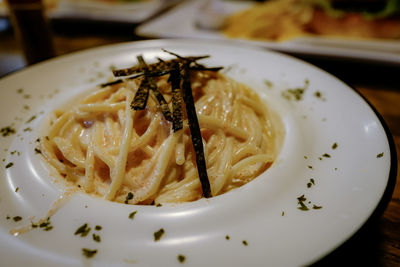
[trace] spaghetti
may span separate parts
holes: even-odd
[[[84,192],[117,202],[135,204],[144,204],[193,201],[202,197],[202,190],[195,158],[196,154],[191,143],[189,123],[185,111],[182,120],[182,128],[175,131],[171,128],[173,123],[165,118],[155,95],[151,90],[144,110],[133,110],[131,104],[144,78],[129,79],[100,88],[89,95],[73,108],[65,111],[57,110],[51,122],[51,127],[46,138],[41,138],[41,151],[48,163],[71,184]],[[255,92],[243,85],[219,73],[208,71],[196,71],[191,73],[190,81],[202,138],[205,159],[212,195],[215,196],[236,188],[250,181],[263,172],[271,165],[278,153],[280,136],[279,123],[274,123],[274,116],[268,111]],[[171,110],[173,93],[167,76],[153,78]]]

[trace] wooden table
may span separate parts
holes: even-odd
[[[362,229],[347,242],[314,266],[400,266],[400,179],[398,170],[396,182],[389,186],[387,193],[379,209]],[[295,55],[318,66],[339,77],[352,86],[370,102],[384,118],[393,136],[397,152],[400,148],[400,65],[386,65],[363,62],[354,62],[342,60],[325,58],[318,58],[301,55]],[[141,38],[133,35],[133,25],[87,23],[55,21],[53,27],[55,49],[57,55],[67,54],[71,52],[102,45],[128,41],[133,41]],[[0,21],[0,77],[13,70],[23,67],[23,62],[11,29]]]

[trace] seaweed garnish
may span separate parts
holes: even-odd
[[[147,103],[149,91],[153,92],[163,113],[165,118],[173,123],[172,128],[175,133],[183,128],[183,121],[182,98],[185,105],[192,142],[195,151],[197,167],[204,197],[208,198],[212,196],[210,184],[207,173],[201,133],[194,102],[190,78],[192,71],[219,71],[223,67],[207,67],[196,62],[209,57],[209,55],[184,57],[172,52],[163,49],[163,51],[176,57],[175,59],[165,60],[158,58],[158,63],[146,64],[141,54],[137,57],[139,64],[129,68],[116,70],[112,71],[115,77],[130,76],[125,79],[134,79],[139,77],[143,77],[138,89],[132,102],[131,107],[136,110],[144,109]],[[160,77],[165,75],[169,75],[168,81],[171,85],[172,95],[172,115],[167,103],[159,90],[153,77]],[[107,83],[110,85],[120,83],[121,79]]]
[[[141,87],[149,87],[154,94],[164,115],[167,120],[172,121],[171,113],[170,111],[167,103],[160,91],[158,89],[155,81],[154,78],[148,75],[147,65],[141,55],[140,55],[136,58],[138,58],[139,64],[144,70],[144,79],[142,83],[145,82],[146,83],[142,86],[142,84],[139,86]],[[134,101],[132,104],[132,108],[134,108],[135,110]],[[147,99],[147,98],[146,97],[144,104],[145,106]],[[144,109],[144,105],[143,107],[139,108],[140,109]],[[136,95],[134,100],[135,102],[136,97]]]
[[[189,77],[190,74],[188,66],[183,66],[181,70],[181,74],[183,79],[182,84],[182,91],[183,97],[185,104],[188,117],[189,126],[191,134],[192,143],[195,151],[197,167],[200,180],[202,186],[203,194],[205,198],[211,197],[211,191],[210,184],[207,173],[202,140],[200,129],[196,112],[193,98],[191,85]]]
[[[179,67],[177,63],[176,64],[175,68],[171,71],[170,76],[168,81],[171,83],[172,96],[173,116],[173,128],[174,132],[175,132],[183,128],[183,124],[182,103],[181,78],[179,71]]]

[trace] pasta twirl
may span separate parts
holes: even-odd
[[[187,118],[183,116],[183,129],[173,132],[171,122],[165,119],[151,91],[145,110],[132,110],[130,105],[139,86],[140,80],[129,80],[99,89],[90,94],[74,107],[64,111],[57,111],[46,138],[41,138],[41,150],[48,163],[55,168],[60,175],[78,190],[110,200],[123,203],[142,204],[194,201],[202,197],[201,187],[196,168],[195,153],[191,144],[190,133]],[[221,74],[207,71],[197,71],[192,74],[191,80],[194,99],[203,141],[207,170],[213,196],[219,195],[249,182],[269,167],[277,156],[281,131],[278,123],[274,123],[274,118],[261,101],[256,93],[245,86]],[[172,91],[166,77],[160,77],[155,79],[171,110]],[[134,197],[127,198],[128,194]]]

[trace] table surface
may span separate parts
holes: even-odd
[[[388,190],[389,195],[385,197],[381,207],[360,231],[344,244],[332,253],[315,264],[315,266],[359,265],[376,266],[400,266],[400,171],[398,170],[395,186]],[[367,62],[359,62],[330,58],[321,58],[302,55],[294,55],[315,65],[335,75],[352,86],[372,104],[382,116],[387,124],[393,136],[399,160],[400,142],[400,85],[399,81],[400,65],[389,65]],[[141,38],[133,35],[133,29],[136,25],[78,21],[52,21],[52,26],[54,45],[57,56],[84,49],[121,42],[140,40]],[[0,77],[17,70],[26,67],[23,58],[8,20],[0,18]]]

